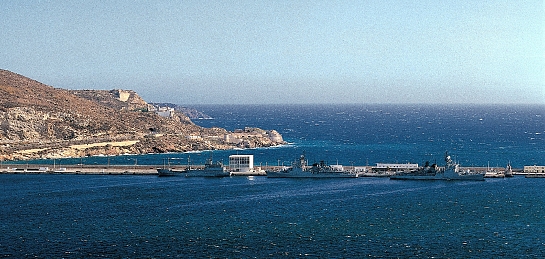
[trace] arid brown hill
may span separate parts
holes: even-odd
[[[195,125],[182,113],[173,113],[168,117],[163,117],[147,109],[148,104],[133,91],[121,90],[68,90],[55,88],[6,70],[0,70],[0,160],[13,159],[25,159],[108,154],[166,152],[186,151],[204,149],[225,149],[244,146],[251,147],[276,145],[279,139],[277,131],[266,132],[261,139],[252,134],[252,138],[226,142],[227,131],[219,128],[207,129]]]

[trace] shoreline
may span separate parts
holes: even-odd
[[[0,166],[0,174],[45,174],[88,175],[158,175],[157,169],[165,168],[165,165],[85,165],[77,164],[53,167],[49,164],[4,164]],[[528,173],[524,173],[523,169],[513,169],[513,175],[528,175],[532,176],[537,174]],[[278,170],[284,166],[259,166],[263,170]],[[461,169],[469,169],[479,171],[485,171],[488,167],[461,167]],[[345,169],[350,170],[354,170],[355,167],[366,167],[369,171],[372,166],[345,166]],[[184,165],[170,166],[169,168],[173,169],[182,170],[188,167]],[[204,167],[204,165],[192,165],[191,168],[197,168]],[[251,174],[254,176],[263,176],[267,174]]]
[[[4,164],[4,166],[0,167],[0,174],[20,174],[35,175],[39,174],[46,175],[58,174],[73,175],[158,175],[157,169],[164,168],[166,167],[163,165],[83,165],[68,165],[60,167],[52,168],[48,165],[44,165],[34,164],[30,165],[24,164],[10,164],[8,165]],[[260,169],[267,170],[274,170],[280,168],[279,166],[264,166]],[[267,174],[257,173],[255,174],[238,174],[243,176],[263,176]],[[174,166],[168,168],[180,170],[186,169],[188,166]],[[201,168],[205,165],[192,165],[191,168]],[[237,174],[232,174],[236,176]]]
[[[157,169],[162,166],[147,165],[143,166],[127,165],[116,166],[96,165],[70,165],[54,168],[48,167],[52,165],[35,165],[29,166],[25,164],[18,165],[12,164],[8,166],[0,168],[0,174],[55,174],[78,175],[157,175]]]

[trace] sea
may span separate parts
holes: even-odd
[[[544,258],[545,251],[545,179],[518,177],[480,181],[397,181],[383,178],[313,179],[286,179],[259,177],[189,178],[146,175],[74,175],[0,174],[0,258],[350,258]],[[43,160],[17,162],[32,164],[121,164],[158,165],[166,163],[203,163],[209,157],[226,162],[231,154],[253,154],[255,165],[288,165],[304,153],[310,162],[361,166],[379,163],[417,163],[421,166],[427,161],[443,165],[445,152],[463,166],[506,166],[509,162],[516,170],[528,165],[545,165],[545,106],[539,105],[351,105],[200,105],[194,107],[214,118],[207,120],[193,120],[196,124],[206,127],[220,127],[232,130],[253,127],[277,130],[288,144],[279,147],[217,151]]]

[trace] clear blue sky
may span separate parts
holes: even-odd
[[[71,89],[133,89],[148,101],[163,101],[181,104],[256,103],[545,103],[545,1],[428,0],[296,1],[164,1],[130,0],[92,1],[2,0],[0,4],[0,67],[27,76],[55,87]]]

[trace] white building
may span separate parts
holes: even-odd
[[[418,168],[418,164],[409,164],[411,163],[399,164],[382,163],[378,163],[375,165],[377,166],[372,169],[385,170],[390,170],[409,169],[416,169]]]
[[[156,110],[156,112],[159,116],[169,118],[174,114],[175,110],[173,108],[167,107],[158,107],[160,108]]]
[[[359,167],[354,167],[354,171],[358,173],[368,172],[367,171],[367,167],[363,166]]]
[[[254,168],[254,159],[253,155],[229,155],[229,170],[231,175],[247,176],[266,175],[265,171],[261,169],[261,167]]]
[[[245,172],[252,171],[254,162],[253,155],[230,155],[229,158],[229,171],[232,172]]]
[[[395,171],[400,171],[414,169],[418,169],[418,164],[408,164],[410,163],[402,164],[391,164],[381,163],[377,163],[377,166],[375,166],[372,168],[370,168],[374,171],[378,172]]]
[[[545,174],[545,166],[539,166],[533,165],[535,166],[524,166],[524,173],[527,174]]]

